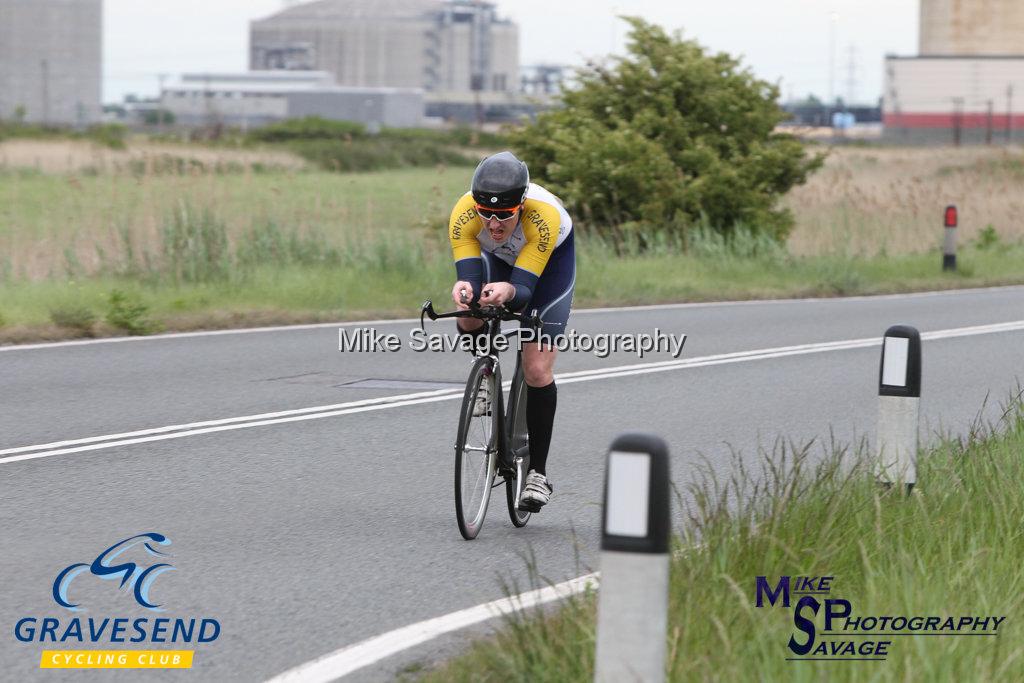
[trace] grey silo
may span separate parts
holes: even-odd
[[[467,93],[475,89],[493,92],[515,92],[518,87],[518,28],[497,16],[492,3],[432,0],[320,0],[291,7],[251,24],[250,68],[255,70],[280,68],[319,69],[331,72],[342,86],[421,88],[429,92]]]
[[[0,119],[11,120],[23,113],[25,120],[31,122],[84,126],[99,121],[101,113],[102,66],[102,0],[0,0]]]

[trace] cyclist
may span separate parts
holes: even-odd
[[[458,281],[453,285],[452,296],[457,308],[466,309],[469,299],[483,305],[507,305],[511,310],[536,309],[544,324],[537,342],[523,344],[522,362],[527,389],[527,425],[529,437],[530,465],[519,507],[534,512],[549,502],[553,488],[547,477],[547,461],[556,407],[557,391],[552,373],[557,351],[551,342],[564,332],[570,312],[575,278],[575,259],[571,219],[558,198],[539,185],[530,183],[527,165],[507,150],[482,160],[473,176],[470,191],[460,198],[451,213],[449,233]],[[457,323],[460,333],[474,338],[483,333],[483,321],[462,318]],[[486,404],[477,406],[474,414],[483,414],[489,409]]]

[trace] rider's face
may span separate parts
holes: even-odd
[[[502,242],[508,238],[514,230],[518,222],[518,210],[514,214],[502,221],[497,217],[481,218],[492,239],[497,242]]]

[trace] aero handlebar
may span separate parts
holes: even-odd
[[[432,301],[428,300],[422,305],[420,314],[421,330],[424,326],[424,319],[429,317],[432,321],[448,318],[472,318],[482,320],[517,321],[531,328],[541,328],[542,322],[536,310],[529,313],[516,313],[503,306],[481,306],[475,302],[469,302],[469,310],[462,310],[445,313],[438,313],[434,310]]]

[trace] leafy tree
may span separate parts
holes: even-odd
[[[592,64],[579,72],[578,87],[563,92],[563,107],[541,114],[535,122],[511,133],[512,146],[529,164],[534,175],[563,198],[582,224],[620,243],[631,236],[642,247],[654,233],[665,232],[684,239],[691,228],[707,227],[728,235],[738,226],[784,240],[794,221],[789,211],[779,207],[778,199],[793,186],[802,183],[822,163],[822,156],[808,156],[799,140],[773,131],[788,116],[777,106],[778,87],[757,78],[735,58],[725,53],[711,54],[695,42],[637,18],[625,18],[631,25],[627,56],[608,65]]]
[[[172,125],[177,121],[175,115],[172,111],[165,109],[151,109],[143,111],[142,119],[144,124],[149,126]]]

